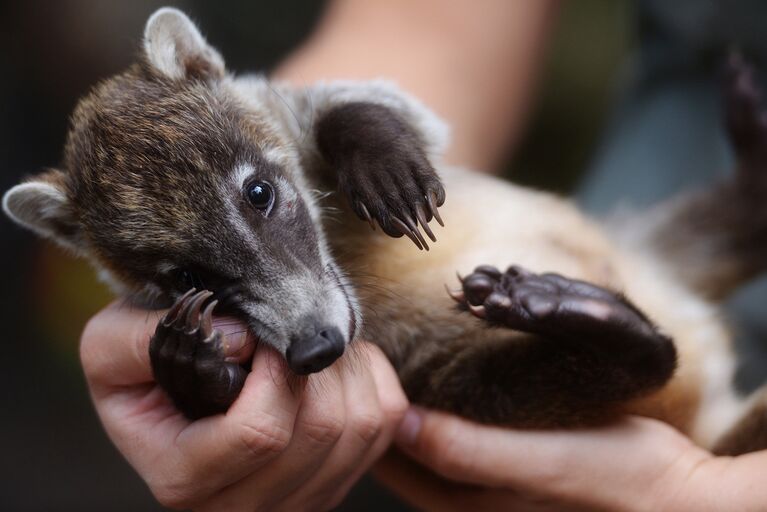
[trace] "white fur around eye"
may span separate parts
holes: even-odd
[[[272,185],[275,189],[276,201],[283,205],[295,205],[299,198],[298,194],[294,186],[286,179],[278,176],[276,179],[265,178],[266,181],[273,181]],[[247,182],[258,176],[253,166],[249,164],[238,164],[233,171],[231,181],[238,190],[243,190]]]
[[[255,174],[255,170],[252,165],[248,164],[239,164],[233,169],[232,176],[232,182],[237,189],[241,189],[244,188],[246,181],[252,178]]]
[[[275,181],[275,186],[280,204],[287,206],[291,205],[295,205],[299,198],[295,189],[285,178],[278,177]]]

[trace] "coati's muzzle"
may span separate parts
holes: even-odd
[[[320,371],[329,366],[343,354],[345,347],[345,340],[338,327],[321,324],[313,320],[307,320],[305,328],[301,329],[300,334],[291,338],[290,343],[286,351],[286,357],[290,370],[299,375],[306,375]]]

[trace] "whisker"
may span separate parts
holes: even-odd
[[[266,80],[266,84],[269,90],[283,103],[294,119],[299,129],[301,141],[305,136],[305,132],[306,130],[301,121],[299,117],[293,108],[281,94]]]

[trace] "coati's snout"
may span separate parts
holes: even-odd
[[[284,357],[290,370],[297,375],[306,375],[324,370],[344,354],[345,348],[357,335],[361,321],[353,292],[332,261],[318,277],[308,272],[289,274],[289,267],[283,267],[279,278],[259,290],[257,282],[251,285],[253,295],[262,298],[254,302],[241,305],[241,310],[247,315],[250,329],[258,340],[271,346]]]
[[[285,355],[289,367],[296,375],[306,375],[321,371],[330,365],[342,355],[346,345],[344,337],[338,327],[319,324],[313,319],[307,319],[307,326],[291,339]]]

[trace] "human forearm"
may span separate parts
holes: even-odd
[[[509,147],[518,137],[528,106],[536,70],[557,0],[534,2],[513,2],[494,0],[477,5],[466,2],[427,0],[362,1],[358,0],[336,0],[332,4],[313,36],[274,72],[275,77],[297,83],[308,83],[322,79],[346,78],[357,79],[389,77],[417,96],[449,122],[453,130],[452,144],[447,155],[448,161],[490,170],[496,167]]]

